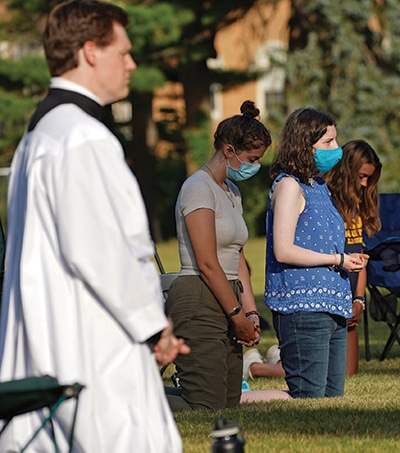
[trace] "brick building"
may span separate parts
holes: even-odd
[[[283,103],[284,95],[284,67],[289,36],[289,30],[288,23],[291,11],[291,0],[280,0],[275,3],[265,0],[259,0],[253,8],[238,21],[218,32],[215,39],[215,46],[217,53],[217,57],[208,61],[209,66],[216,69],[236,70],[257,72],[258,76],[256,80],[247,82],[229,89],[216,83],[210,87],[211,111],[211,129],[214,130],[217,124],[226,117],[239,113],[239,108],[242,102],[247,99],[253,100],[261,111],[262,119],[268,118],[268,109],[272,106]],[[155,121],[160,120],[162,115],[160,111],[164,108],[170,108],[172,104],[178,111],[184,112],[184,104],[182,96],[182,87],[177,83],[168,83],[155,93],[153,108]]]

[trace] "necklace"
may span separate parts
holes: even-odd
[[[207,171],[211,176],[215,182],[223,191],[226,196],[230,202],[233,208],[235,208],[235,206],[234,202],[232,198],[231,192],[228,186],[228,190],[225,190],[222,186],[217,180],[214,174],[210,168],[209,169],[208,165],[205,165],[205,167]]]

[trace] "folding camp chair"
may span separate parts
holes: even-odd
[[[69,451],[72,452],[74,431],[78,407],[78,400],[80,391],[85,387],[78,383],[70,385],[60,385],[55,378],[48,376],[42,377],[29,377],[24,379],[0,383],[0,419],[5,420],[0,432],[0,437],[8,425],[14,417],[29,412],[48,408],[47,414],[43,413],[41,424],[21,450],[20,453],[24,452],[33,441],[42,429],[49,425],[53,443],[55,448],[55,452],[58,453],[59,449],[55,436],[52,423],[52,419],[61,404],[65,401],[71,398],[75,398],[75,406],[69,436]]]
[[[157,249],[155,249],[154,258],[156,262],[159,269],[160,273],[161,288],[163,293],[164,301],[167,299],[168,291],[170,287],[173,282],[177,277],[179,275],[178,272],[174,272],[166,273],[163,265],[159,255]],[[161,367],[160,373],[162,377],[165,372],[169,365],[169,364]]]
[[[386,323],[390,330],[390,335],[379,360],[384,360],[395,342],[396,340],[400,344],[400,314],[398,310],[398,300],[400,297],[400,194],[380,194],[380,216],[382,224],[382,230],[371,238],[364,236],[365,252],[370,256],[367,266],[367,287],[370,293],[369,306],[369,311],[370,315],[373,320]]]

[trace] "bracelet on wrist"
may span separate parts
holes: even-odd
[[[343,269],[344,260],[345,256],[344,253],[341,253],[340,256],[340,263],[338,267],[339,270]]]
[[[339,265],[336,265],[335,268],[338,272],[339,271],[343,269],[343,268],[345,256],[344,253],[340,253],[340,260]]]
[[[260,317],[260,313],[256,310],[252,310],[245,313],[246,318],[247,317],[252,316],[250,315],[255,315],[259,317]]]
[[[337,254],[333,254],[334,259],[334,263],[331,265],[329,265],[329,268],[334,269],[336,269],[337,265],[337,263],[336,265],[337,261],[336,258]]]
[[[362,305],[363,309],[364,312],[365,308],[365,297],[361,296],[358,296],[353,299],[353,305],[356,302],[360,303]]]

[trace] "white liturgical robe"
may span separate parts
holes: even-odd
[[[7,239],[7,263],[2,307],[0,339],[1,382],[32,376],[50,375],[56,377],[61,384],[79,383],[86,386],[80,396],[74,440],[74,453],[122,453],[181,452],[181,440],[167,402],[157,364],[145,340],[165,328],[167,324],[157,271],[151,259],[154,251],[148,228],[148,221],[137,181],[126,164],[120,143],[102,123],[76,105],[67,103],[55,107],[41,119],[33,130],[24,135],[13,159],[10,176]],[[14,418],[0,439],[1,453],[23,445],[40,423],[39,412],[33,412]],[[61,404],[55,419],[55,429],[61,452],[67,451],[67,437],[72,420],[73,400]],[[54,447],[47,433],[43,429],[27,452],[52,452]]]

